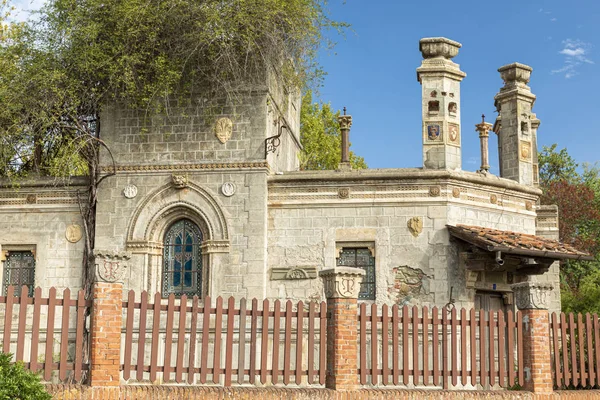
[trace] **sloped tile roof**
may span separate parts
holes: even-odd
[[[456,237],[490,252],[495,251],[500,251],[510,254],[555,259],[572,259],[591,260],[595,259],[590,254],[578,250],[572,246],[548,238],[527,234],[481,227],[477,226],[470,226],[460,224],[456,226],[448,225],[447,226],[451,234]]]

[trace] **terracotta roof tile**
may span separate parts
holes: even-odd
[[[541,257],[555,259],[579,259],[590,260],[594,258],[587,253],[578,250],[572,246],[560,242],[555,240],[529,234],[494,229],[476,226],[472,226],[460,224],[456,226],[447,226],[452,235],[489,251],[502,251],[507,253],[527,255],[534,257]]]

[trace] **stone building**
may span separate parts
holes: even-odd
[[[558,208],[538,205],[537,131],[540,122],[532,111],[535,96],[527,85],[532,69],[517,62],[498,69],[505,84],[494,99],[499,115],[493,126],[484,121],[476,126],[481,138],[482,166],[476,173],[461,170],[461,120],[460,83],[466,75],[453,60],[462,45],[444,38],[429,38],[419,41],[423,59],[416,73],[422,89],[422,116],[423,164],[422,168],[352,170],[347,163],[347,137],[351,124],[351,116],[340,117],[344,136],[343,160],[336,171],[298,171],[300,97],[283,91],[273,80],[266,80],[263,87],[253,89],[236,102],[225,102],[209,118],[202,95],[194,96],[190,103],[174,106],[168,116],[155,117],[148,128],[136,112],[113,107],[103,114],[102,137],[113,153],[102,153],[101,169],[110,176],[99,187],[95,248],[97,264],[110,268],[112,261],[127,265],[124,278],[126,288],[148,292],[266,298],[323,299],[323,288],[317,272],[338,265],[361,267],[368,271],[361,288],[361,299],[382,303],[472,306],[495,309],[512,306],[511,283],[528,278],[554,287],[552,309],[560,308],[557,260],[588,256],[558,242]],[[83,241],[77,194],[86,190],[84,177],[59,186],[40,179],[22,183],[17,189],[6,183],[0,190],[0,221],[1,271],[3,287],[10,283],[80,288]],[[499,136],[500,177],[489,174],[487,139],[491,130]]]

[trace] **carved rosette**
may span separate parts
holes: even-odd
[[[518,309],[548,309],[551,298],[551,292],[554,288],[552,284],[529,282],[523,282],[511,285],[512,291],[513,289],[516,304]]]
[[[105,250],[95,250],[94,253],[96,269],[96,275],[95,277],[97,282],[105,282],[114,283],[116,282],[123,283],[123,277],[128,266],[128,262],[131,258],[131,253],[123,251],[121,252]]]
[[[343,298],[358,299],[361,284],[363,277],[366,273],[364,269],[340,266],[339,266],[331,269],[324,270],[319,272],[319,276],[323,279],[325,295],[327,299]]]

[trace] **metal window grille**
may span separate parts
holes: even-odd
[[[33,253],[30,251],[9,251],[6,258],[3,283],[3,294],[6,295],[8,286],[13,285],[15,296],[20,296],[22,286],[27,284],[29,295],[32,297],[35,283],[35,259]]]
[[[178,296],[185,295],[201,295],[202,281],[202,256],[201,252],[202,234],[198,226],[188,219],[183,219],[174,223],[165,234],[163,256],[163,279],[162,292],[164,297],[172,293]]]
[[[337,266],[342,266],[355,267],[364,269],[366,273],[361,284],[361,289],[359,293],[359,299],[374,300],[376,294],[375,271],[375,259],[368,248],[343,248],[337,261]]]

